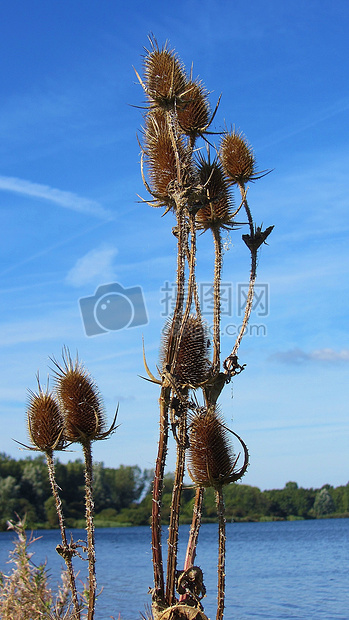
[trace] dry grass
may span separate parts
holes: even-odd
[[[62,583],[56,596],[52,592],[49,586],[47,573],[45,564],[37,566],[32,559],[34,553],[30,550],[33,544],[37,539],[31,534],[28,538],[25,528],[25,520],[18,519],[17,524],[9,523],[9,529],[13,530],[17,536],[14,542],[14,548],[10,553],[8,563],[12,565],[8,574],[0,573],[0,616],[2,620],[74,620],[76,616],[72,610],[68,576],[64,570],[62,574]]]

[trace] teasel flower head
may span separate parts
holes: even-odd
[[[152,106],[156,106],[166,110],[173,110],[178,100],[186,90],[187,78],[182,64],[174,51],[169,49],[167,43],[160,49],[155,39],[151,39],[151,50],[147,52],[144,62],[144,88]]]
[[[205,230],[215,228],[224,228],[228,229],[234,227],[232,210],[233,200],[229,189],[229,185],[222,166],[220,162],[216,159],[212,162],[208,161],[201,155],[198,160],[197,171],[200,186],[203,188],[203,193],[205,196],[205,204],[197,213],[196,220],[198,228]]]
[[[211,371],[211,364],[208,358],[210,344],[207,325],[198,316],[190,315],[184,328],[178,349],[175,364],[172,370],[175,380],[178,384],[196,387],[203,383],[208,377]],[[169,347],[174,352],[177,348],[180,335],[180,330],[171,337],[171,322],[169,322],[164,329],[162,347],[160,356],[163,368],[164,367]]]
[[[242,185],[259,177],[256,171],[256,163],[253,151],[243,134],[234,130],[225,134],[222,139],[220,147],[220,156],[224,170],[230,182],[229,183]]]
[[[55,365],[55,376],[57,397],[64,417],[65,435],[67,441],[85,444],[89,442],[107,438],[115,429],[116,415],[110,428],[106,432],[106,418],[101,396],[94,381],[78,359],[73,362],[68,350],[64,348],[63,357],[63,363],[59,364],[55,359],[51,359]]]
[[[49,393],[48,388],[44,392],[38,380],[38,392],[29,391],[29,400],[27,408],[27,415],[29,436],[33,445],[30,449],[36,450],[51,454],[55,450],[63,450],[66,444],[64,436],[64,420],[57,401],[51,393]]]
[[[172,205],[172,193],[176,185],[178,178],[178,173],[177,156],[180,163],[185,163],[185,146],[181,137],[177,138],[174,145],[170,135],[166,119],[164,113],[160,110],[153,110],[147,115],[144,133],[144,157],[147,167],[150,184],[149,191],[157,200],[155,206]],[[181,170],[184,174],[185,165]]]
[[[235,456],[228,436],[229,432],[235,434],[226,427],[217,407],[200,408],[193,416],[190,423],[189,439],[188,470],[191,477],[197,486],[204,487],[212,487],[218,489],[241,478],[246,471],[248,464],[248,451],[243,441],[239,438],[244,449],[245,461],[242,469],[236,470],[236,464],[239,457]]]
[[[210,124],[210,108],[208,100],[208,95],[200,81],[189,81],[186,86],[186,90],[182,96],[180,101],[177,106],[177,117],[181,130],[187,135],[195,137],[197,135],[204,132]]]

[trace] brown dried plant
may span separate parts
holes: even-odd
[[[93,484],[92,461],[92,442],[105,439],[114,432],[117,412],[109,429],[105,431],[106,425],[106,418],[102,399],[97,386],[77,357],[73,362],[67,347],[63,351],[63,360],[62,365],[52,358],[55,368],[55,384],[58,400],[64,417],[65,437],[71,442],[76,442],[82,445],[85,463],[85,512],[87,536],[87,547],[89,582],[88,603],[88,611],[87,620],[92,620],[94,616],[96,595],[96,573],[95,568],[96,558],[95,554]]]
[[[27,410],[28,429],[30,438],[33,445],[30,449],[37,450],[45,453],[51,490],[55,501],[56,510],[58,518],[62,541],[62,545],[58,547],[67,567],[70,587],[74,609],[74,620],[80,620],[80,610],[81,606],[78,599],[75,577],[72,561],[72,558],[75,553],[75,549],[73,543],[68,543],[62,508],[62,504],[59,493],[59,488],[56,481],[53,454],[54,450],[63,450],[67,444],[65,435],[64,418],[56,398],[48,391],[48,385],[45,393],[43,390],[37,377],[38,383],[38,392],[29,391],[29,400]]]
[[[176,599],[177,550],[180,503],[187,451],[197,487],[192,524],[183,575],[193,567],[200,523],[204,486],[212,486],[216,489],[219,520],[219,573],[217,619],[222,620],[224,605],[224,567],[225,549],[223,485],[239,479],[246,471],[248,456],[244,442],[245,464],[238,470],[227,439],[229,433],[217,411],[216,403],[224,386],[245,367],[238,362],[237,352],[251,312],[256,274],[258,250],[273,228],[263,229],[255,226],[247,199],[247,182],[259,179],[264,173],[257,173],[253,151],[241,133],[223,131],[219,148],[214,147],[214,158],[210,156],[211,148],[207,136],[218,106],[210,117],[209,93],[199,79],[193,80],[192,69],[188,77],[176,53],[166,43],[161,49],[154,38],[150,38],[150,50],[146,50],[143,78],[136,73],[146,96],[145,125],[141,147],[141,171],[144,184],[152,199],[143,201],[153,206],[165,208],[164,214],[172,212],[176,221],[172,230],[177,239],[176,297],[173,315],[165,327],[161,351],[160,379],[155,378],[144,359],[150,381],[160,384],[160,432],[153,487],[152,520],[152,538],[154,581],[152,613],[155,619],[185,617],[184,607],[188,601],[203,614],[199,598],[178,590],[181,600]],[[250,232],[242,237],[251,254],[250,285],[242,327],[231,352],[221,364],[220,324],[221,320],[221,278],[223,259],[221,232],[225,229],[232,231],[238,227],[235,217],[242,209],[246,214]],[[214,304],[212,341],[213,347],[212,362],[208,358],[207,333],[203,327],[196,277],[197,246],[196,239],[197,232],[211,230],[215,252],[212,283]],[[161,514],[163,482],[169,438],[169,420],[176,442],[177,458],[170,516],[166,583],[165,587],[161,539]],[[232,188],[235,184],[240,190],[240,204],[234,212]],[[197,144],[200,139],[207,143],[205,150]],[[199,404],[198,395],[202,391],[203,405]]]
[[[215,488],[217,511],[219,524],[218,547],[218,599],[216,620],[222,620],[224,611],[225,587],[225,545],[226,541],[225,526],[225,513],[223,491],[223,486],[240,479],[247,470],[249,458],[247,448],[243,441],[239,438],[244,450],[244,464],[240,469],[236,469],[238,458],[234,454],[228,438],[229,429],[225,426],[223,419],[215,407],[198,411],[193,417],[190,426],[189,442],[188,471],[196,486],[200,489],[211,487]]]

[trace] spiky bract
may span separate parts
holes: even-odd
[[[234,468],[236,460],[232,447],[228,439],[228,431],[224,424],[223,420],[216,408],[211,407],[207,409],[199,410],[193,417],[190,424],[189,441],[190,445],[188,457],[188,470],[191,477],[197,486],[220,488],[225,485],[236,479],[234,472]]]
[[[197,212],[196,220],[198,228],[206,230],[214,227],[233,228],[231,207],[232,205],[232,199],[222,165],[216,159],[212,162],[206,160],[202,157],[199,157],[197,168],[200,186],[202,186],[204,194],[206,197],[206,204]]]
[[[252,149],[248,144],[242,133],[237,133],[235,130],[225,134],[222,139],[220,147],[220,156],[225,172],[231,183],[236,184],[243,184],[254,179],[257,175],[255,167],[256,165],[254,154]]]
[[[171,322],[166,326],[164,332],[161,355],[161,361],[164,362],[169,346],[174,351],[181,335],[181,337],[177,352],[176,360],[173,371],[174,377],[178,384],[185,385],[197,386],[204,382],[210,372],[211,366],[208,357],[210,343],[209,342],[207,325],[198,316],[190,315],[183,330],[182,335],[180,330],[172,336],[174,342],[170,343],[169,339],[171,332]]]
[[[105,438],[105,414],[101,396],[95,383],[89,374],[77,358],[74,363],[66,350],[63,359],[63,363],[61,366],[54,360],[56,368],[56,390],[59,402],[64,416],[65,428],[65,435],[68,441],[84,443]]]
[[[187,78],[182,64],[173,50],[169,50],[166,43],[160,50],[155,40],[151,41],[152,45],[152,49],[146,56],[144,62],[144,75],[146,92],[152,104],[160,107],[166,110],[173,109],[177,101],[186,90]]]
[[[46,453],[52,453],[53,450],[62,450],[65,445],[63,434],[64,426],[64,420],[57,401],[48,391],[44,392],[39,383],[38,392],[29,391],[29,401],[27,409],[28,428],[30,439],[35,447],[39,450]]]

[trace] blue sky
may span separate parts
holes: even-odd
[[[346,0],[328,1],[209,1],[141,2],[20,1],[3,6],[1,23],[0,110],[1,308],[1,382],[0,386],[1,450],[18,457],[24,456],[11,438],[26,442],[25,410],[28,388],[35,389],[37,371],[45,385],[51,355],[59,359],[63,345],[78,353],[100,387],[110,420],[119,401],[119,430],[109,441],[94,445],[95,458],[110,466],[138,464],[149,469],[155,462],[158,425],[158,387],[143,381],[142,339],[144,335],[148,363],[155,372],[165,310],[163,286],[174,281],[175,245],[172,214],[161,219],[161,211],[140,203],[137,195],[147,197],[140,175],[140,151],[137,139],[142,123],[143,94],[132,67],[142,71],[142,55],[151,31],[162,44],[167,38],[190,70],[191,63],[211,94],[212,107],[223,93],[213,127],[218,131],[229,125],[241,129],[253,145],[259,169],[273,169],[272,173],[249,187],[249,198],[256,222],[275,226],[269,242],[260,252],[258,278],[260,295],[268,285],[268,310],[258,304],[250,319],[252,327],[240,346],[240,361],[248,366],[223,393],[220,405],[229,425],[247,441],[252,461],[244,482],[264,488],[282,487],[290,479],[305,487],[348,483],[348,286],[349,116],[348,47],[349,7]],[[128,296],[133,287],[141,287],[149,322],[138,326],[86,336],[78,299],[94,297],[99,285],[119,284]],[[232,316],[224,317],[223,353],[228,354],[235,340],[230,334],[238,323],[236,288],[248,280],[249,256],[241,241],[241,231],[234,231],[226,241],[223,278],[233,295]],[[203,286],[211,281],[212,246],[208,234],[200,237],[198,273]],[[171,442],[169,469],[174,468],[174,446]],[[62,460],[80,457],[79,450],[62,456]]]

